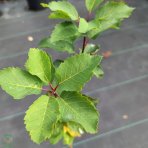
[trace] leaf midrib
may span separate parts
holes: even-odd
[[[87,69],[89,68],[89,66],[87,66],[87,67],[80,71],[76,73],[70,77],[66,79],[65,80],[60,82],[59,85],[60,85],[66,81],[68,81],[70,79],[83,72]],[[91,67],[93,64],[93,62],[90,66]]]
[[[71,111],[77,115],[78,118],[79,116],[80,119],[84,119],[85,118],[80,118],[81,116],[78,114],[80,113],[76,113],[78,112],[74,110],[65,100],[61,98],[61,99],[65,104],[67,106],[71,109]],[[77,118],[76,117],[76,119],[77,119]],[[84,123],[85,123],[85,122],[84,121]],[[81,124],[81,123],[80,122],[80,124]]]
[[[18,87],[27,88],[35,89],[40,90],[41,90],[41,87],[37,87],[27,86],[18,84],[8,83],[8,82],[4,84],[8,85],[6,84]]]
[[[80,113],[76,113],[78,112],[72,108],[62,97],[61,99],[65,104],[67,106],[71,109],[71,111],[77,115],[78,118],[79,116],[79,120],[80,118],[82,122],[85,123],[86,119],[85,121],[85,118],[83,118],[78,114]],[[91,105],[91,103],[87,100],[90,105],[93,107],[94,111],[98,114],[96,110],[93,105]],[[78,121],[78,123],[82,124],[82,123]],[[96,128],[97,130],[97,126],[96,124]],[[82,100],[82,102],[83,102],[83,101]],[[77,118],[76,117],[76,119],[77,119]],[[87,125],[87,127],[88,127],[88,126]],[[89,128],[90,128],[90,127],[89,126]]]
[[[47,113],[48,110],[47,110],[49,102],[49,98],[47,102],[47,104],[45,110],[43,114],[43,118],[40,124],[39,137],[40,140],[40,137],[42,134],[44,122],[46,121],[45,117]]]

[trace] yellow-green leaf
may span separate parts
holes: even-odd
[[[68,17],[72,20],[78,20],[79,16],[77,10],[75,8],[70,2],[66,1],[59,1],[57,2],[53,1],[55,2],[50,2],[48,6],[51,10],[52,11],[57,13],[54,13],[54,18],[62,18],[64,15],[64,19],[63,17],[64,20],[66,15]]]
[[[30,133],[31,138],[35,143],[39,144],[45,140],[46,140],[51,137],[52,131],[52,130],[58,119],[59,115],[58,102],[57,104],[56,98],[52,97],[49,98],[48,96],[44,95],[39,98],[31,105],[27,111],[24,119],[25,121],[27,131]]]
[[[65,90],[68,91],[78,91],[82,90],[82,88],[86,82],[90,80],[92,76],[93,73],[92,72],[95,67],[101,62],[102,58],[101,56],[92,56],[88,54],[80,54],[71,57],[67,59],[62,63],[60,65],[57,69],[56,72],[57,79],[59,83],[59,86],[57,91],[60,93]]]
[[[85,0],[86,7],[89,12],[91,13],[91,11],[92,11],[97,7],[98,7],[99,4],[105,0]]]
[[[51,57],[44,51],[36,48],[31,48],[28,55],[28,59],[25,65],[27,70],[33,75],[35,75],[39,77],[43,82],[47,84],[53,80],[55,70],[53,65]]]
[[[114,28],[119,28],[119,25],[123,19],[128,18],[131,14],[134,9],[135,8],[130,7],[126,4],[123,2],[117,2],[111,1],[109,2],[108,2],[100,8],[98,10],[95,17],[95,20],[92,20],[89,24],[89,25],[92,29],[93,27],[95,28],[91,30],[88,35],[91,39],[92,38],[96,36],[100,33],[108,29],[112,28],[116,29]]]
[[[86,33],[88,30],[88,23],[87,22],[84,18],[80,18],[79,22],[79,26],[78,31],[81,33]]]
[[[42,89],[42,85],[43,85],[41,81],[38,77],[32,75],[26,71],[24,70],[19,69],[19,68],[18,68],[11,67],[0,70],[0,85],[2,88],[4,90],[10,95],[14,97],[14,99],[21,99],[28,95],[35,94],[40,94]]]

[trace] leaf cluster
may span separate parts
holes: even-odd
[[[6,68],[0,71],[0,82],[2,89],[12,96],[16,99],[21,99],[28,95],[35,94],[39,94],[43,91],[44,93],[31,105],[26,113],[25,119],[26,128],[29,132],[32,140],[37,143],[40,143],[46,140],[51,139],[51,143],[55,143],[65,136],[70,138],[70,141],[64,138],[65,143],[70,145],[74,138],[81,135],[80,131],[91,133],[96,133],[97,129],[98,121],[98,115],[97,111],[93,102],[89,97],[84,95],[80,93],[85,83],[90,80],[93,75],[93,69],[101,62],[102,56],[92,56],[88,54],[79,54],[72,56],[67,59],[56,68],[55,67],[51,58],[47,53],[42,50],[34,48],[31,48],[28,54],[28,59],[25,65],[25,70],[18,68],[12,67]]]
[[[48,4],[42,4],[43,7],[48,7],[51,11],[51,12],[49,16],[50,19],[62,19],[63,21],[55,26],[55,27],[50,36],[45,38],[40,42],[39,46],[42,48],[50,48],[59,51],[71,53],[77,52],[74,45],[75,41],[84,37],[86,37],[88,41],[89,40],[97,38],[102,32],[107,30],[110,29],[119,29],[119,27],[123,19],[128,18],[131,14],[134,9],[134,8],[130,7],[122,1],[116,2],[118,1],[110,1],[104,2],[104,0],[85,0],[86,7],[88,11],[87,17],[85,18],[80,16],[76,9],[70,2],[66,1],[51,2]]]
[[[84,132],[93,134],[97,132],[99,121],[99,113],[96,107],[96,100],[81,93],[84,86],[94,75],[98,78],[102,77],[104,73],[101,67],[102,56],[99,55],[100,45],[90,44],[89,41],[96,38],[104,31],[111,28],[118,29],[122,20],[129,17],[133,9],[123,2],[108,1],[104,3],[104,0],[85,0],[86,8],[88,11],[87,19],[80,16],[74,5],[67,1],[63,0],[57,2],[53,1],[48,4],[42,4],[42,6],[50,9],[49,19],[61,19],[63,21],[56,25],[50,36],[43,39],[39,44],[39,48],[31,48],[28,54],[28,58],[25,64],[25,68],[23,69],[15,67],[10,67],[0,70],[0,87],[15,99],[19,100],[28,95],[42,95],[37,99],[36,99],[26,112],[24,120],[26,125],[26,128],[30,135],[32,140],[36,143],[39,144],[44,141],[49,140],[53,145],[63,139],[65,145],[66,144],[71,145],[75,137],[80,137]],[[48,48],[63,52],[67,52],[71,54],[68,58],[64,60],[58,59],[54,62],[49,54],[42,50],[42,48]],[[78,53],[74,46],[75,41],[82,38],[83,40],[83,44]]]

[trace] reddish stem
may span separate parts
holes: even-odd
[[[87,45],[89,41],[89,38],[84,37],[83,42],[82,53],[84,53],[85,48]]]
[[[56,91],[58,87],[58,84],[54,89],[54,91]]]
[[[83,40],[82,53],[84,53],[84,50],[86,46],[86,37],[84,37]]]
[[[49,84],[49,85],[52,91],[54,89],[50,83]]]
[[[55,88],[52,86],[52,84],[49,83],[49,87],[50,87],[50,89],[49,88],[42,88],[42,91],[45,91],[48,92],[50,96],[51,95],[51,96],[59,97],[59,95],[56,93],[56,91],[58,87],[58,85]],[[50,90],[51,89],[51,90]]]
[[[47,92],[51,93],[49,94],[56,97],[60,97],[59,96],[56,92],[56,91],[58,87],[58,85],[54,88],[49,82],[49,85],[51,89],[52,90]]]
[[[89,41],[89,39],[85,36],[83,39],[82,54],[83,53],[84,53],[85,48]],[[91,12],[89,12],[86,19],[88,23],[88,21],[89,21],[91,16]]]

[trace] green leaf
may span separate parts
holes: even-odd
[[[52,131],[52,134],[49,140],[51,144],[57,144],[63,137],[63,124],[58,122],[58,123],[55,124]]]
[[[70,91],[78,91],[82,90],[83,85],[89,80],[90,80],[92,76],[92,72],[95,67],[101,62],[102,57],[100,56],[92,56],[88,54],[80,54],[71,57],[65,60],[64,63],[60,64],[56,71],[56,75],[59,83],[59,86],[57,90],[60,93],[65,90]]]
[[[93,71],[94,75],[98,78],[102,78],[104,75],[104,73],[101,67],[102,66],[97,66]]]
[[[64,144],[68,145],[72,145],[73,141],[74,141],[74,137],[70,136],[68,133],[64,133],[64,141],[63,139]]]
[[[98,5],[104,1],[105,0],[85,0],[86,7],[89,12],[91,13],[91,11],[93,11],[96,7],[100,6]]]
[[[87,98],[88,97],[83,96],[80,94],[76,92],[63,92],[61,95],[61,99],[58,99],[59,106],[61,117],[63,122],[68,122],[72,121],[73,122],[78,123],[84,128],[86,132],[91,133],[96,133],[97,131],[98,123],[99,119],[97,111],[94,106],[90,102]]]
[[[31,48],[28,55],[29,58],[28,59],[25,66],[26,66],[26,69],[33,75],[34,75],[38,76],[41,80],[47,84],[53,80],[55,70],[53,65],[52,62],[51,58],[45,51],[37,49],[38,48]]]
[[[19,69],[19,68],[10,67],[2,70],[0,70],[0,85],[2,88],[4,90],[10,95],[14,97],[14,99],[21,99],[28,95],[35,94],[40,94],[41,92],[42,87],[42,83],[39,78],[38,78],[35,76],[33,76],[26,71],[24,70]]]
[[[64,132],[68,131],[66,132],[70,134],[68,135],[71,135],[73,137],[82,137],[80,136],[84,133],[84,129],[80,124],[73,122],[68,122],[67,121],[66,126],[63,127],[65,127]]]
[[[80,129],[83,129],[81,125],[77,123],[73,122],[69,122],[65,123],[63,130],[64,128],[64,133],[67,133],[71,136],[75,138],[76,137],[80,137],[81,136]]]
[[[46,38],[41,41],[39,45],[39,47],[46,48],[51,48],[55,49],[59,51],[66,51],[70,53],[74,53],[74,47],[73,45],[75,40],[79,37],[80,37],[80,32],[79,34],[77,26],[74,23],[70,22],[63,22],[61,23],[56,25],[55,28],[52,33],[50,38]]]
[[[79,22],[79,26],[78,31],[81,33],[86,33],[88,30],[88,23],[87,22],[84,18],[80,18]]]
[[[61,19],[70,20],[71,19],[68,14],[59,10],[60,11],[52,12],[48,17],[48,18],[53,19]]]
[[[85,48],[84,53],[87,53],[94,54],[99,51],[100,47],[100,46],[93,44],[87,44],[87,46]]]
[[[50,2],[48,6],[51,10],[52,11],[57,12],[53,14],[55,15],[53,16],[57,16],[54,18],[61,18],[59,19],[63,18],[60,16],[64,16],[64,19],[66,15],[68,19],[69,16],[70,19],[76,21],[74,20],[78,20],[79,16],[77,11],[74,6],[70,3],[66,1],[59,1],[57,2]],[[60,14],[60,15],[58,14],[59,12]]]
[[[118,27],[119,29],[119,25],[123,19],[128,18],[131,14],[134,9],[135,8],[130,7],[123,2],[115,2],[112,1],[108,2],[97,11],[95,18],[95,20],[92,20],[89,24],[90,27],[94,26],[95,29],[89,32],[88,36],[91,38],[95,37],[96,36],[100,33],[108,29],[112,28],[116,28]]]
[[[45,8],[48,8],[48,4],[44,3],[40,3],[41,6]]]
[[[38,48],[51,48],[51,44],[50,46],[51,42],[50,44],[50,39],[51,38],[47,37],[45,38],[44,38],[40,41],[38,46],[40,47]]]
[[[60,64],[64,62],[63,60],[58,59],[53,62],[55,63],[53,63],[56,68],[60,66]]]
[[[61,23],[56,25],[54,30],[53,31],[51,35],[50,41],[53,42],[62,41],[62,40],[66,41],[70,43],[73,43],[77,38],[78,37],[80,36],[80,32],[79,34],[78,29],[76,25],[71,22],[63,22]]]
[[[90,103],[95,107],[98,105],[99,101],[98,99],[90,97],[91,96],[85,96],[87,95],[83,94],[82,95],[87,98]]]
[[[99,26],[95,24],[95,25],[90,22],[87,22],[84,18],[80,18],[78,31],[81,33],[86,33],[97,28]]]
[[[67,41],[59,40],[61,41],[52,42],[51,44],[50,38],[45,38],[41,40],[39,44],[39,47],[42,48],[50,48],[54,49],[58,51],[65,52],[65,51],[69,53],[74,53],[74,48],[73,44],[72,44]]]
[[[44,95],[39,98],[31,105],[27,111],[24,119],[25,121],[27,131],[30,133],[31,138],[35,143],[39,144],[45,140],[46,140],[51,137],[53,127],[56,123],[58,119],[59,115],[58,104],[56,100],[56,98],[52,97],[49,98],[48,96]]]
[[[84,130],[82,126],[80,124],[73,122],[69,122],[68,121],[67,126],[70,130],[70,135],[73,137],[80,137],[83,130]],[[81,130],[81,134],[80,132]]]

